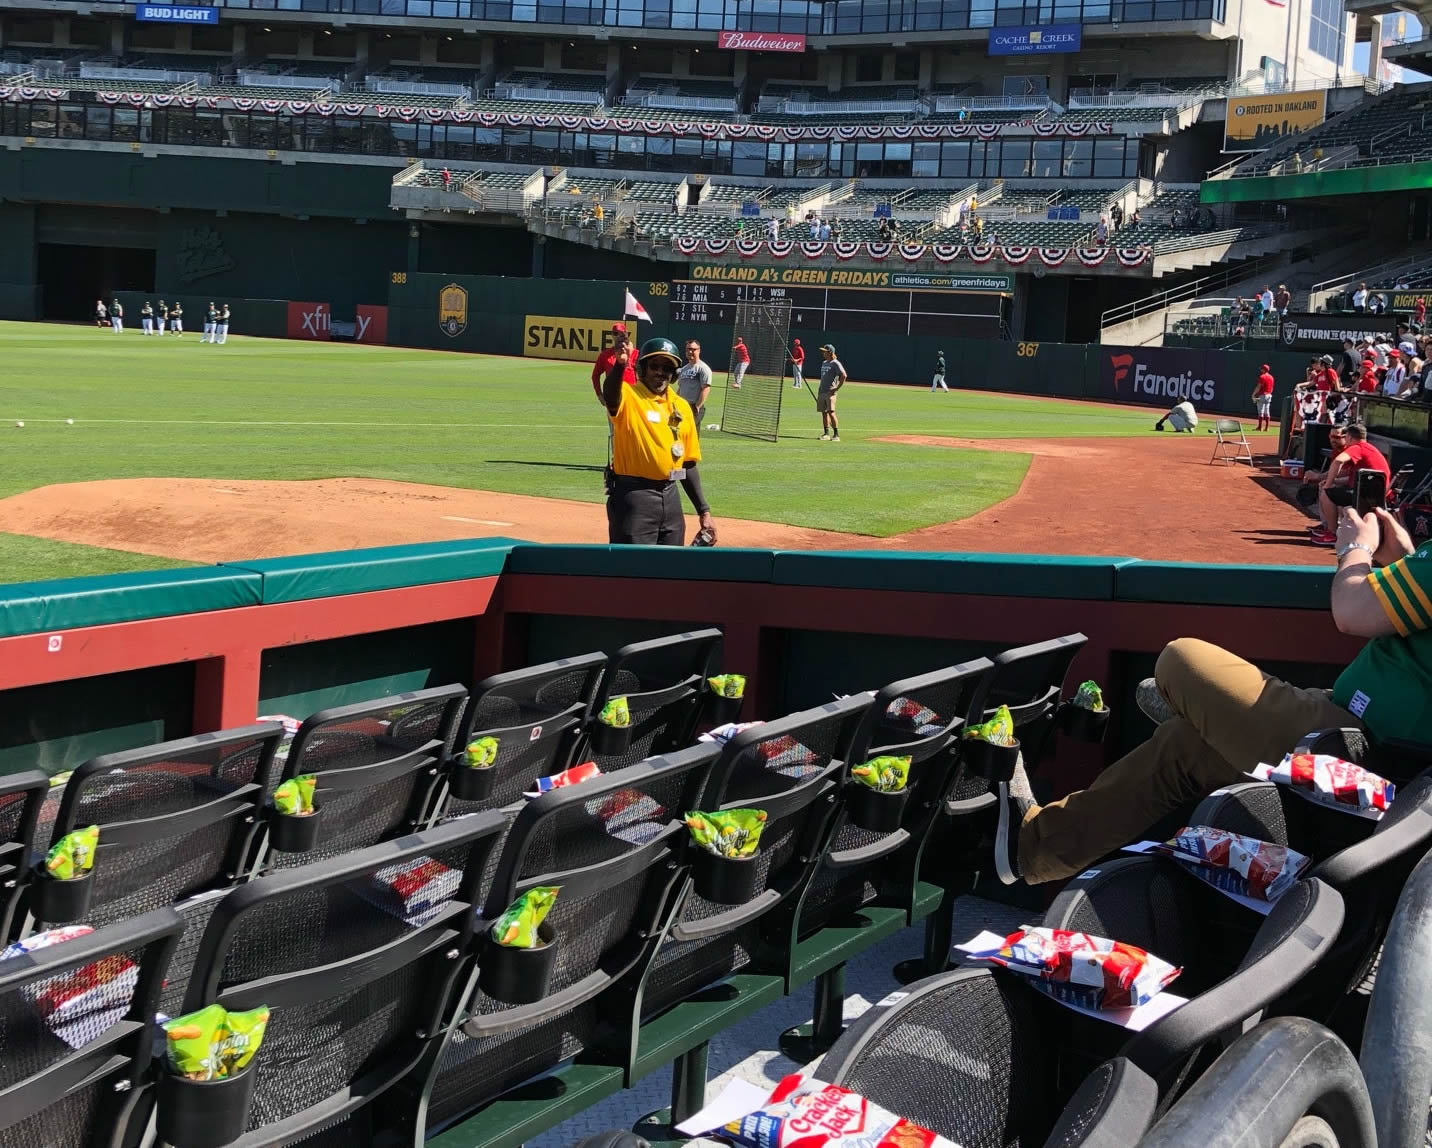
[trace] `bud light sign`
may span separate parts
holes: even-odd
[[[136,19],[140,21],[181,23],[188,24],[219,24],[219,12],[217,7],[205,6],[186,7],[155,4],[138,4],[136,8]]]
[[[992,56],[1079,52],[1081,48],[1082,29],[1080,24],[1058,24],[1054,25],[993,28],[989,30],[988,55]]]

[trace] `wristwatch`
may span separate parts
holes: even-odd
[[[1362,550],[1367,554],[1369,562],[1372,562],[1374,558],[1374,552],[1368,545],[1360,541],[1353,541],[1342,547],[1337,550],[1336,555],[1339,562],[1343,559],[1353,550]]]

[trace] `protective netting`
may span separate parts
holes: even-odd
[[[789,300],[768,302],[737,302],[734,330],[746,349],[750,361],[746,363],[733,345],[729,363],[721,426],[724,432],[776,442],[778,436],[789,348],[791,305]]]

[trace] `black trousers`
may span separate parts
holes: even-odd
[[[609,540],[612,544],[683,545],[685,525],[676,481],[657,482],[617,475],[607,500]]]

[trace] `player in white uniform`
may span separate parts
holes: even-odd
[[[141,309],[141,322],[143,334],[147,336],[154,334],[154,316],[153,308],[150,302],[146,300]]]
[[[108,326],[109,322],[106,304],[100,298],[96,303],[96,310],[95,315],[97,328],[102,328]]]
[[[169,311],[167,303],[161,298],[156,311],[156,333],[160,336],[165,335]]]
[[[201,342],[214,343],[218,316],[218,310],[212,301],[208,304]]]
[[[182,304],[177,301],[170,310],[170,326],[172,331],[176,337],[182,337],[183,331],[183,315]]]
[[[123,308],[117,297],[112,302],[110,309],[110,320],[114,333],[118,334],[123,332]]]
[[[230,308],[226,303],[221,309],[216,330],[216,341],[221,345],[225,343],[228,335],[230,320]]]
[[[949,389],[946,380],[946,368],[945,359],[942,349],[937,354],[937,361],[930,389],[932,394],[938,389],[942,389],[948,393]]]

